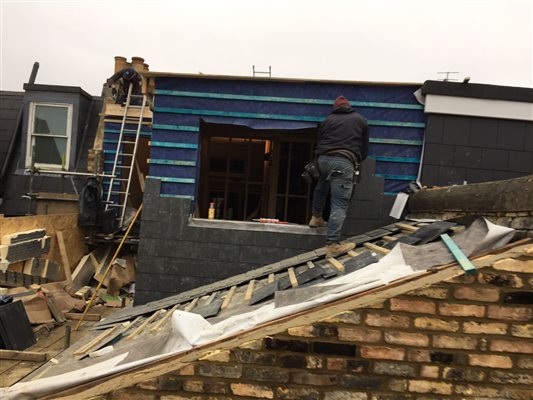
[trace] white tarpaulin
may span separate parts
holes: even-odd
[[[304,289],[301,296],[294,296],[297,302],[277,302],[284,305],[276,307],[275,301],[271,301],[259,308],[233,316],[216,323],[212,324],[197,314],[174,310],[171,321],[171,329],[167,329],[164,334],[149,338],[140,337],[123,346],[114,346],[113,350],[99,357],[82,360],[66,359],[62,364],[51,368],[47,375],[54,375],[32,381],[20,382],[11,387],[0,389],[0,399],[30,399],[45,396],[154,361],[172,355],[177,355],[195,347],[237,335],[261,324],[279,319],[303,310],[363,292],[424,271],[433,266],[451,263],[455,260],[446,247],[439,241],[422,246],[398,245],[380,261],[353,272]],[[512,239],[513,230],[493,224],[483,219],[478,219],[464,231],[453,236],[455,241],[467,256],[501,247]]]

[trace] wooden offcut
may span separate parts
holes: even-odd
[[[41,362],[46,361],[48,356],[47,353],[36,352],[30,351],[21,351],[0,349],[0,359],[8,360],[29,361]]]
[[[67,249],[66,241],[61,230],[56,233],[61,259],[63,268],[65,275],[66,280],[68,285],[71,286],[72,284],[72,278],[70,266],[70,262]]]

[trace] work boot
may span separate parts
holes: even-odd
[[[355,248],[355,244],[353,243],[328,242],[325,247],[326,256],[329,257],[334,257],[341,254],[345,253],[354,248]]]
[[[322,216],[315,216],[313,215],[308,225],[309,227],[314,228],[323,227],[327,226],[327,222],[324,220]]]

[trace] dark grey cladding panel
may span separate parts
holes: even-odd
[[[441,144],[443,139],[444,123],[445,117],[441,115],[437,114],[427,114],[427,121],[425,135],[425,142],[426,144],[430,143],[434,143]]]
[[[440,167],[439,172],[439,179],[437,183],[439,185],[445,186],[463,184],[464,182],[464,178],[466,174],[466,168],[455,167],[443,166],[445,167]]]
[[[526,125],[525,132],[524,149],[522,150],[529,151],[533,151],[533,122],[529,122]]]
[[[482,149],[473,147],[461,146],[455,146],[454,157],[454,165],[458,167],[479,168],[481,164],[482,153]]]
[[[529,174],[533,173],[533,151],[510,151],[509,154],[509,167],[508,167],[511,172],[521,172]]]
[[[466,117],[452,116],[448,116],[445,121],[444,125],[444,129],[442,142],[443,144],[464,145],[469,145],[469,136],[471,123],[470,118]]]
[[[523,150],[525,142],[525,133],[526,121],[517,121],[503,120],[498,123],[499,125],[497,143],[497,147],[502,149],[517,150]]]
[[[470,168],[467,170],[466,181],[469,183],[480,183],[494,180],[494,171],[489,170],[485,169],[474,169]]]
[[[439,179],[439,175],[440,167],[436,165],[434,165],[424,164],[424,165],[421,176],[421,180],[422,184],[431,186],[436,185]]]
[[[520,177],[524,175],[523,173],[514,172],[506,171],[494,171],[494,180],[504,180],[516,178]]]
[[[494,119],[484,118],[471,118],[471,125],[470,144],[471,146],[487,148],[493,148],[497,147],[498,129],[498,120]]]
[[[195,257],[189,257],[192,258],[196,258],[200,260],[228,261],[235,261],[239,259],[241,252],[241,246],[233,244],[209,243],[203,243],[200,250]]]
[[[494,170],[499,170],[503,171],[507,169],[508,165],[509,157],[509,151],[504,150],[500,149],[483,149],[482,156],[481,166],[483,169]]]
[[[448,144],[447,145],[441,144],[426,144],[424,151],[424,164],[437,165],[441,166],[444,165],[453,165],[454,149],[455,146]]]

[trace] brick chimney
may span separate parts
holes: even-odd
[[[132,62],[131,60],[132,66],[137,72],[142,72],[144,69],[144,58],[140,57],[132,57]]]

